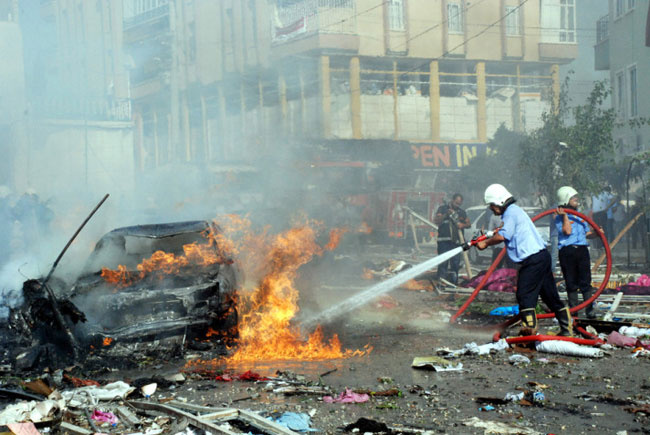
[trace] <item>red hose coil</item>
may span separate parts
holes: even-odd
[[[570,309],[571,314],[587,306],[597,299],[607,285],[611,272],[612,264],[611,251],[604,234],[591,218],[579,212],[565,208],[566,212],[577,216],[585,220],[599,236],[603,243],[605,250],[607,261],[605,276],[598,289],[589,299],[578,305]],[[491,264],[482,280],[469,297],[456,313],[450,319],[450,323],[454,323],[473,301],[486,283],[489,278],[503,258],[506,252],[505,245],[492,264]],[[503,330],[508,326],[516,322],[521,316],[517,315],[496,326],[499,330]],[[531,219],[533,222],[556,211],[556,209],[550,209],[540,213]],[[538,318],[550,318],[555,317],[555,313],[545,313],[538,315]],[[499,332],[497,332],[494,338],[498,341]],[[540,336],[530,336],[534,338]],[[527,338],[525,337],[516,337],[519,338]]]

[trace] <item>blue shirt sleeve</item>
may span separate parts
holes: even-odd
[[[503,215],[502,218],[503,225],[499,233],[502,236],[509,241],[511,240],[515,232],[515,219],[511,216],[507,215]]]

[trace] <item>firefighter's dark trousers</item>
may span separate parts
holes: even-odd
[[[565,280],[567,295],[570,308],[579,305],[578,292],[583,293],[583,299],[586,300],[593,295],[593,289],[591,285],[591,268],[589,251],[587,246],[579,245],[571,245],[562,248],[559,252],[559,258],[563,276]],[[587,307],[586,312],[588,316],[593,312],[593,304]]]
[[[517,287],[516,296],[520,311],[526,309],[536,307],[539,295],[551,311],[556,312],[565,307],[559,296],[551,268],[551,257],[548,250],[544,249],[530,256],[521,262],[517,280]]]
[[[438,266],[437,273],[438,278],[442,278],[450,282],[455,285],[458,283],[458,272],[460,265],[460,260],[461,256],[458,255],[446,261]],[[452,241],[438,241],[437,250],[439,255],[449,251],[459,246],[460,245]]]

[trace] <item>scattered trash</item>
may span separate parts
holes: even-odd
[[[495,407],[494,407],[490,405],[487,405],[483,407],[479,407],[479,411],[487,412],[495,410]]]
[[[226,374],[216,376],[214,380],[229,382],[237,380],[242,381],[267,381],[271,379],[249,370],[239,375],[231,374],[226,373]]]
[[[509,348],[509,345],[505,339],[501,339],[498,341],[493,343],[489,343],[478,346],[475,342],[465,344],[464,348],[457,350],[450,350],[446,348],[441,348],[437,349],[437,354],[449,357],[456,357],[467,354],[486,355],[493,351],[498,352],[503,351]]]
[[[508,359],[511,364],[516,365],[525,364],[529,364],[531,360],[527,357],[523,355],[519,354],[513,354]]]
[[[505,401],[517,402],[523,399],[525,394],[524,392],[519,392],[521,393],[507,393],[504,398]]]
[[[518,315],[519,313],[519,308],[518,304],[513,306],[509,306],[501,307],[496,308],[491,311],[490,311],[489,315],[496,316],[511,316]]]
[[[277,423],[286,427],[291,430],[301,432],[311,432],[318,430],[311,428],[311,419],[309,415],[304,413],[286,412],[279,417],[272,419]]]
[[[331,396],[324,396],[322,400],[326,403],[362,403],[367,402],[371,397],[367,394],[358,394],[351,390],[347,388],[341,394],[335,398]]]
[[[415,357],[412,362],[411,367],[416,368],[422,368],[433,369],[438,372],[447,371],[459,371],[463,369],[463,364],[459,362],[456,366],[451,362],[441,357],[435,356],[427,356],[425,357]]]
[[[640,328],[632,326],[622,326],[618,332],[622,335],[630,337],[638,338],[639,337],[650,336],[650,328]]]
[[[549,340],[547,341],[537,342],[536,347],[537,351],[542,352],[566,355],[599,358],[604,356],[605,354],[602,350],[592,347],[579,345],[575,343],[567,341],[553,340]]]
[[[153,383],[142,386],[141,389],[142,395],[146,398],[150,398],[155,392],[157,388],[157,383]]]
[[[54,420],[59,413],[65,408],[65,402],[62,400],[45,400],[40,402],[36,401],[22,402],[6,406],[0,413],[0,425],[6,425],[9,423],[16,423],[31,422],[36,423]]]
[[[110,412],[106,412],[99,410],[94,410],[91,416],[92,419],[104,423],[108,423],[113,426],[116,426],[118,422],[116,415]]]
[[[512,425],[500,422],[489,421],[478,417],[473,417],[462,423],[466,426],[480,428],[484,429],[484,434],[497,434],[530,435],[541,435],[541,432],[540,432],[527,428],[516,425]]]
[[[344,427],[343,429],[348,432],[356,432],[364,434],[367,433],[392,433],[389,427],[384,423],[362,417],[358,419],[355,423],[352,423]]]
[[[10,430],[13,434],[24,435],[39,435],[40,433],[34,424],[34,423],[29,422],[27,423],[10,423],[6,425]]]

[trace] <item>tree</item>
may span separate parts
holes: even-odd
[[[604,82],[596,82],[585,104],[569,108],[566,99],[567,80],[564,85],[558,106],[543,114],[543,126],[529,134],[522,143],[521,166],[541,193],[549,200],[548,204],[555,204],[555,191],[563,185],[570,185],[583,194],[590,194],[600,191],[605,180],[605,168],[612,164],[614,153],[614,143],[612,132],[616,124],[616,114],[613,108],[604,108],[603,104],[609,95],[609,91]],[[573,122],[568,125],[569,118]]]
[[[524,134],[509,130],[502,124],[487,145],[488,149],[485,155],[474,157],[467,166],[461,169],[459,182],[466,188],[470,186],[484,189],[489,185],[495,183],[503,184],[516,196],[527,194],[531,187],[529,180],[525,173],[520,170],[520,162],[523,157],[520,144],[527,138]]]

